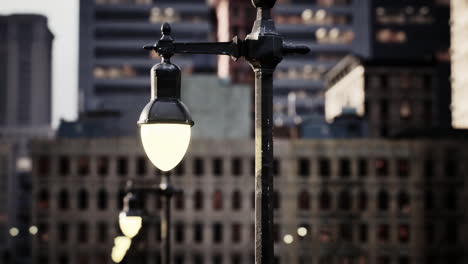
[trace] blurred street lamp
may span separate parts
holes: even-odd
[[[148,157],[156,167],[163,171],[168,171],[176,166],[184,156],[190,142],[190,128],[194,123],[187,108],[180,100],[180,88],[181,76],[179,67],[170,62],[170,58],[175,54],[206,54],[231,56],[235,60],[243,56],[248,62],[255,73],[255,180],[255,260],[256,264],[270,264],[274,262],[273,236],[273,141],[272,133],[273,127],[273,74],[277,65],[281,62],[284,56],[295,54],[306,54],[310,50],[307,46],[285,43],[282,36],[278,34],[271,16],[271,10],[275,4],[276,0],[251,0],[257,11],[257,16],[250,34],[242,41],[235,36],[231,42],[203,43],[175,43],[171,36],[171,26],[166,22],[161,27],[162,37],[153,45],[143,47],[148,50],[153,50],[162,58],[162,62],[154,66],[151,70],[151,100],[142,111],[139,120],[141,139],[146,153]],[[169,207],[167,213],[169,217]]]
[[[133,193],[129,192],[124,198],[124,206],[123,210],[119,215],[119,224],[120,228],[124,235],[130,239],[137,235],[142,225],[142,213],[138,206],[138,201]]]

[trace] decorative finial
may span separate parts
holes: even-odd
[[[171,27],[169,23],[165,22],[164,22],[161,27],[162,36],[163,35],[170,35],[171,33]]]

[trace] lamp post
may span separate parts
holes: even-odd
[[[175,188],[171,183],[169,173],[166,172],[162,174],[161,184],[147,187],[143,186],[135,186],[133,182],[129,181],[127,184],[127,193],[124,199],[124,207],[119,216],[119,226],[126,237],[131,238],[137,235],[142,225],[143,210],[139,206],[139,202],[136,193],[149,193],[157,195],[162,198],[161,236],[163,251],[161,255],[163,264],[171,264],[171,215],[170,211],[171,205],[171,199],[175,194],[182,193],[182,190]]]
[[[161,28],[162,36],[160,40],[153,45],[143,47],[148,50],[155,50],[162,58],[162,63],[155,65],[151,70],[152,92],[152,99],[142,112],[139,122],[142,140],[145,150],[153,164],[162,170],[166,171],[176,166],[184,156],[190,136],[190,127],[193,122],[187,109],[180,100],[180,69],[169,61],[172,56],[179,53],[196,54],[230,55],[235,61],[241,57],[245,58],[253,69],[255,76],[255,242],[255,264],[272,264],[274,260],[273,241],[273,178],[272,174],[273,162],[273,140],[272,136],[273,122],[272,112],[273,98],[273,74],[276,67],[281,61],[284,56],[295,54],[305,54],[309,52],[309,48],[304,45],[295,45],[284,42],[282,36],[276,32],[275,26],[271,16],[271,10],[275,4],[276,0],[251,0],[258,12],[251,32],[244,41],[235,37],[229,42],[207,43],[177,43],[170,37],[171,29],[169,23],[164,23]],[[151,140],[158,141],[154,143],[158,148],[153,146]],[[177,133],[182,138],[174,138]],[[161,132],[163,126],[168,128]],[[160,135],[160,140],[155,139]]]

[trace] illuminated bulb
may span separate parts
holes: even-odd
[[[324,28],[320,28],[316,31],[316,35],[317,39],[321,39],[325,38],[325,37],[327,33],[326,29]]]
[[[148,157],[157,168],[163,171],[168,171],[174,168],[183,158],[189,145],[191,134],[191,125],[185,124],[155,123],[157,124],[147,124],[141,125],[140,133],[143,146]]]
[[[304,21],[308,21],[312,19],[313,15],[313,11],[309,9],[307,9],[303,11],[302,14],[302,18]]]
[[[289,244],[291,244],[294,240],[293,236],[289,234],[288,234],[286,235],[285,235],[283,239],[284,243]]]
[[[299,227],[297,230],[297,234],[301,237],[305,237],[306,236],[308,232],[307,228],[303,227]]]
[[[112,261],[116,263],[120,263],[123,259],[124,258],[127,251],[120,248],[118,248],[114,246],[112,249],[111,257]]]
[[[119,236],[114,239],[115,248],[126,251],[130,248],[131,244],[131,239],[125,236]]]
[[[316,12],[316,16],[317,20],[324,20],[327,14],[325,10],[321,9]]]
[[[132,238],[137,235],[142,225],[142,218],[139,216],[128,216],[124,213],[121,213],[119,217],[119,225],[121,230],[127,238]]]

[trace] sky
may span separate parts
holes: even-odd
[[[79,13],[79,0],[0,0],[0,15],[6,15],[18,13],[32,13],[45,15],[48,19],[49,28],[54,35],[52,76],[53,80],[52,88],[53,90],[52,117],[54,128],[58,125],[60,119],[75,120],[77,115],[78,73],[78,47]]]

